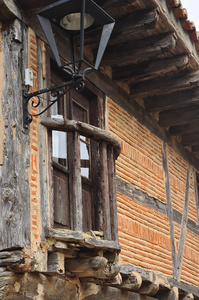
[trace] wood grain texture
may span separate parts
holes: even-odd
[[[5,83],[2,100],[2,114],[5,121],[5,128],[4,130],[6,137],[4,144],[3,157],[3,164],[1,168],[0,201],[0,250],[8,248],[21,248],[30,245],[30,200],[29,191],[28,168],[30,162],[29,159],[29,139],[27,133],[22,130],[22,104],[22,91],[21,87],[22,85],[21,72],[19,68],[23,59],[23,65],[25,64],[27,55],[24,49],[24,56],[20,55],[21,48],[22,46],[20,42],[15,40],[12,27],[8,26],[4,27],[3,33],[4,37],[1,42],[1,47],[4,57],[4,70],[1,70],[2,74],[4,73],[6,78]],[[27,43],[27,37],[24,32],[24,43]]]

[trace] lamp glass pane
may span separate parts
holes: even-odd
[[[79,13],[72,13],[68,15],[61,19],[60,24],[64,29],[69,30],[75,31],[80,30],[80,26],[81,14]],[[89,14],[85,14],[84,21],[84,29],[86,29],[90,27],[94,22],[94,18]]]

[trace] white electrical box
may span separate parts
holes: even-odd
[[[28,67],[26,70],[25,68],[25,85],[28,86],[32,87],[33,85],[33,74],[32,69],[31,71]]]

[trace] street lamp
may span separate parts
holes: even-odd
[[[60,91],[64,87],[74,87],[78,90],[82,90],[84,86],[85,75],[93,70],[97,70],[99,66],[114,26],[115,22],[113,18],[109,15],[92,0],[60,0],[42,9],[37,15],[48,42],[54,56],[56,62],[59,68],[71,76],[71,80],[63,83],[58,86],[54,86],[41,90],[32,93],[28,93],[28,87],[24,89],[23,97],[24,111],[24,127],[27,128],[29,123],[32,121],[32,117],[36,115],[32,115],[28,112],[28,102],[32,97],[37,96],[39,102],[35,105],[32,100],[32,106],[39,106],[40,102],[39,94],[50,92],[54,95],[56,94],[56,99],[45,109],[41,113],[37,114],[40,115],[63,96],[64,92]],[[91,34],[94,39],[97,34],[101,29],[101,34],[96,56],[94,63],[92,63],[85,58],[85,35]],[[66,63],[61,60],[53,30],[55,26],[57,28],[68,38],[70,47],[66,49],[70,57],[70,61]],[[77,46],[75,49],[75,43]]]

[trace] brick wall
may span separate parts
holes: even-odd
[[[125,264],[129,263],[147,269],[158,271],[170,277],[173,277],[171,239],[169,226],[172,221],[174,225],[174,242],[176,249],[176,256],[177,258],[181,229],[181,223],[174,220],[170,220],[166,213],[159,212],[156,206],[157,202],[166,207],[167,201],[165,189],[165,179],[162,161],[162,141],[110,99],[108,97],[107,102],[107,130],[117,137],[122,144],[122,152],[116,163],[116,172],[117,178],[131,186],[138,191],[142,192],[142,197],[141,201],[137,201],[134,197],[126,194],[118,190],[117,195],[119,241],[122,247],[121,256]],[[167,160],[169,172],[171,200],[173,209],[184,216],[185,190],[187,171],[190,167],[186,161],[177,153],[171,148],[167,146]],[[199,236],[187,228],[184,233],[186,242],[182,245],[183,251],[180,280],[192,284],[199,286],[197,275],[197,270],[199,266],[199,255],[197,251],[199,240]],[[197,217],[194,188],[194,170],[192,166],[190,170],[189,186],[188,218],[194,222],[197,222]],[[145,203],[146,196],[149,196],[152,203],[154,200],[154,208]]]

